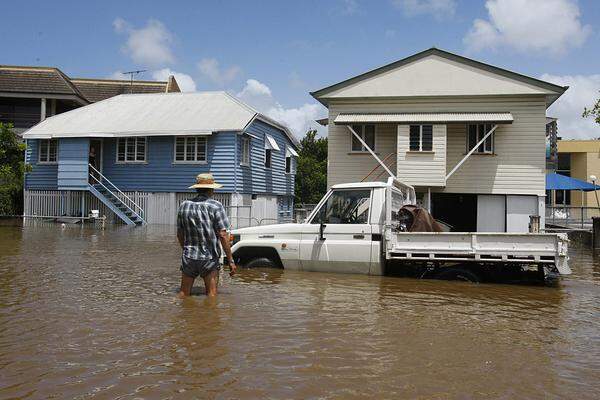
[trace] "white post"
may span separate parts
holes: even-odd
[[[368,151],[376,160],[391,177],[396,178],[395,174],[392,173],[389,169],[375,153],[364,141],[354,130],[349,124],[347,127],[351,132]]]
[[[431,213],[431,208],[432,210],[431,203],[431,187],[427,187],[427,211]]]
[[[46,116],[46,98],[41,98],[41,108],[40,121],[41,121],[45,120]]]
[[[447,181],[451,175],[452,176],[468,158],[479,146],[483,144],[486,139],[495,131],[498,126],[496,123],[490,130],[465,156],[447,175],[446,178]]]

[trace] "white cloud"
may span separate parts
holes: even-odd
[[[240,67],[236,66],[232,66],[226,69],[221,69],[218,61],[214,58],[204,58],[198,62],[198,68],[203,75],[209,78],[212,82],[222,86],[233,81],[239,75],[241,71]]]
[[[570,47],[580,47],[591,33],[591,26],[581,24],[580,17],[580,11],[575,0],[488,0],[485,5],[489,16],[489,20],[475,19],[472,27],[463,40],[469,51],[477,51],[488,48],[510,47],[520,52],[546,52],[555,55],[564,54]]]
[[[127,39],[121,50],[135,62],[141,65],[153,67],[174,63],[175,59],[171,49],[174,36],[165,26],[162,22],[151,18],[144,27],[137,29],[121,18],[116,18],[113,22],[113,26],[116,33],[127,35]]]
[[[456,9],[456,0],[392,0],[392,4],[397,8],[401,10],[405,15],[410,17],[425,14],[432,14],[437,20],[454,16]]]
[[[168,68],[163,69],[157,70],[152,72],[152,79],[159,81],[167,81],[170,75],[174,76],[182,92],[196,92],[196,84],[191,76],[187,74],[179,72],[174,71]]]
[[[266,84],[254,79],[248,79],[243,89],[236,94],[239,99],[247,103],[259,111],[281,123],[289,127],[298,138],[303,137],[308,130],[312,128],[317,129],[321,128],[319,133],[323,133],[322,127],[315,122],[315,119],[322,117],[326,114],[326,110],[319,104],[312,104],[306,103],[298,107],[287,108],[283,106],[273,98],[272,91]]]
[[[582,113],[585,107],[591,108],[600,95],[600,74],[586,76],[580,75],[568,76],[560,76],[545,74],[540,79],[547,81],[563,86],[569,86],[569,89],[547,110],[547,115],[559,118],[558,122],[559,130],[559,136],[564,138],[583,139],[597,138],[600,137],[600,125],[596,124],[593,118],[582,118]]]
[[[359,8],[358,4],[356,0],[341,0],[342,2],[342,6],[341,13],[344,15],[352,15],[356,14]]]
[[[236,96],[240,98],[263,97],[261,96],[267,97],[271,97],[272,95],[270,88],[266,85],[257,80],[253,79],[248,79],[243,89]]]

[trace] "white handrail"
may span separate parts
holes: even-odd
[[[120,194],[128,200],[138,209],[143,212],[143,209],[139,205],[123,192],[107,178],[94,167],[90,164],[88,164],[92,171],[96,173],[104,180],[108,183]],[[120,200],[118,196],[116,195],[97,178],[94,174],[90,173],[90,176],[109,192],[111,194],[115,197]],[[126,203],[127,202],[122,201],[123,204],[134,214],[144,222],[146,220]]]

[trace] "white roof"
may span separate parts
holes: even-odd
[[[479,112],[477,113],[385,113],[381,114],[361,113],[341,113],[336,116],[333,123],[340,124],[367,123],[436,123],[459,122],[479,122],[512,123],[513,119],[512,113],[506,112],[499,113],[497,112],[483,113]]]
[[[184,135],[207,135],[222,131],[242,131],[255,119],[259,119],[284,131],[296,146],[297,142],[288,128],[267,117],[225,92],[214,92],[138,94],[126,94],[117,96],[50,117],[24,132],[24,139],[79,137],[108,137]]]

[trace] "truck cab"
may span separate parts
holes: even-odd
[[[379,275],[383,275],[382,248],[382,238],[384,234],[386,197],[389,189],[392,194],[394,206],[398,208],[405,204],[413,204],[415,200],[415,193],[412,187],[395,180],[384,182],[368,182],[341,184],[335,185],[328,191],[303,223],[273,225],[244,228],[234,231],[234,244],[232,250],[237,261],[243,266],[259,263],[297,270],[353,273]]]

